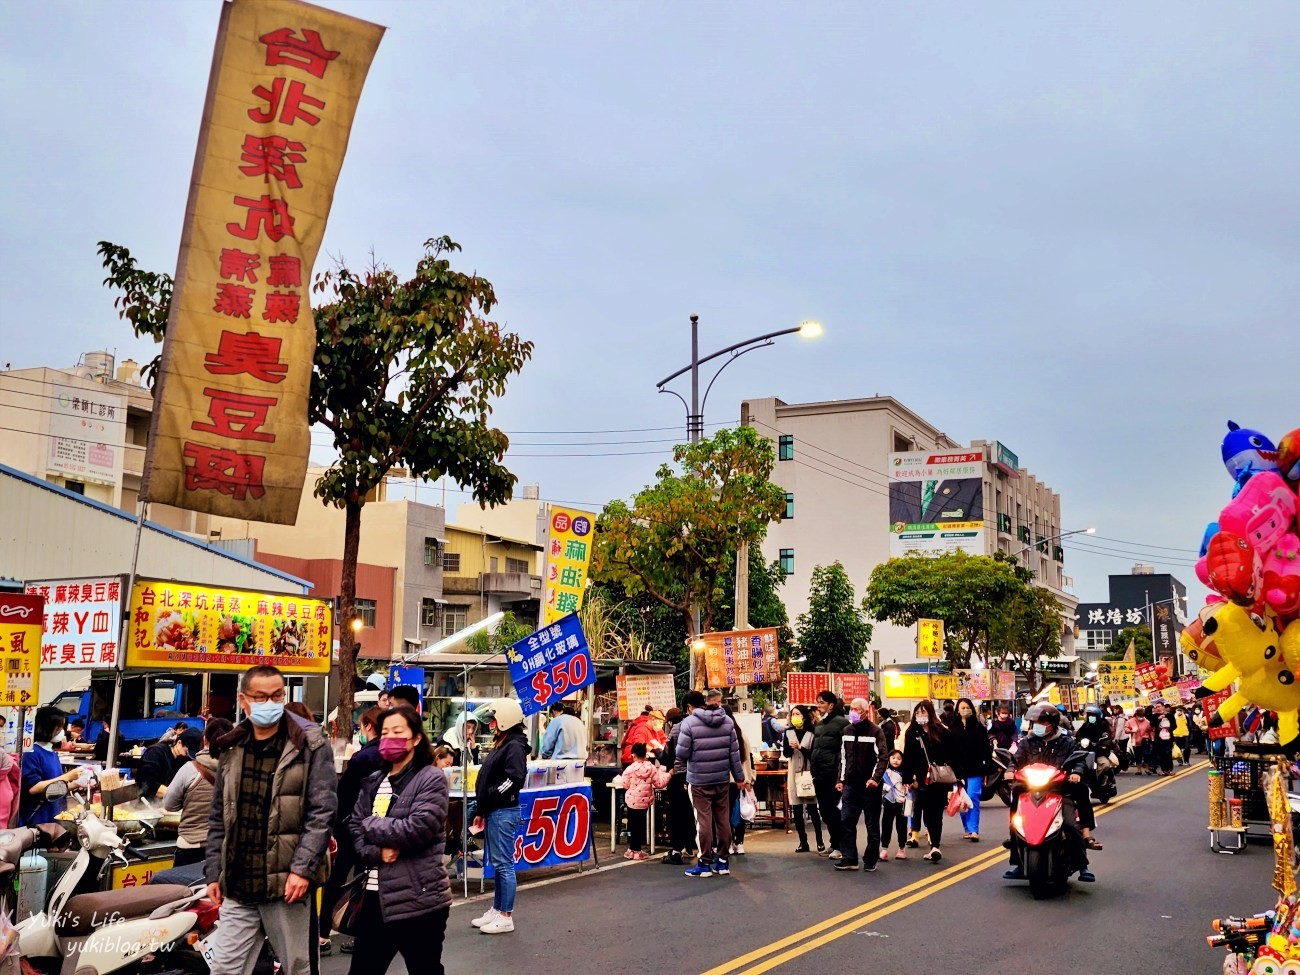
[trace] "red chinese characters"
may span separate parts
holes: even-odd
[[[267,423],[269,410],[279,401],[274,397],[261,397],[225,391],[214,388],[205,388],[203,392],[209,399],[209,423],[194,422],[191,429],[209,432],[233,439],[273,443],[276,438],[274,434],[257,429]]]
[[[249,177],[262,176],[267,183],[273,178],[290,188],[301,188],[303,184],[297,172],[297,166],[306,162],[303,143],[290,140],[282,136],[260,137],[246,134],[241,161],[247,164],[240,167],[240,172]]]
[[[319,79],[323,78],[327,65],[339,56],[340,52],[327,50],[318,31],[302,29],[302,39],[298,38],[292,29],[285,27],[262,35],[259,39],[267,48],[265,65],[269,67],[284,65],[300,68]]]
[[[266,495],[263,480],[266,457],[243,454],[235,451],[187,442],[184,449],[185,460],[194,462],[186,469],[186,490],[215,490],[240,502],[250,497],[256,500]]]
[[[248,117],[259,124],[278,122],[285,125],[292,125],[301,120],[312,126],[319,123],[321,117],[306,110],[303,106],[318,110],[325,108],[325,102],[306,94],[305,83],[298,81],[290,81],[284,78],[275,78],[270,89],[260,85],[253,90],[253,94],[267,103],[266,109],[252,108],[248,110]]]
[[[236,196],[234,200],[236,206],[244,207],[248,210],[243,224],[232,222],[227,224],[228,233],[245,240],[255,240],[263,232],[268,239],[277,242],[286,236],[293,237],[293,220],[286,201],[276,199],[264,194],[258,199]]]
[[[246,374],[263,382],[277,384],[283,381],[287,373],[288,365],[280,360],[281,339],[263,336],[255,332],[243,333],[222,331],[217,352],[205,355],[205,370],[213,375],[222,376]]]

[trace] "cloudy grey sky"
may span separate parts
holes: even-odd
[[[510,3],[329,0],[327,5],[386,25],[338,187],[324,252],[360,261],[369,251],[409,272],[426,237],[447,233],[465,246],[464,262],[495,282],[502,318],[538,346],[497,416],[514,437],[513,468],[549,498],[598,504],[646,484],[684,419],[677,399],[655,395],[654,382],[688,360],[688,314],[700,313],[706,351],[814,316],[827,325],[824,340],[757,352],[727,371],[712,393],[707,421],[732,420],[742,398],[776,394],[788,402],[890,393],[958,439],[1000,439],[1062,496],[1066,527],[1098,526],[1099,538],[1069,549],[1067,563],[1083,601],[1105,599],[1105,576],[1143,560],[1192,581],[1193,548],[1230,489],[1216,449],[1228,417],[1277,435],[1299,424],[1300,190],[1297,186],[1300,10],[1294,3]],[[128,245],[147,267],[173,270],[219,8],[218,1],[54,3],[5,4],[0,52],[5,297],[0,364],[72,364],[78,352],[104,346],[146,357],[115,317],[94,249],[101,237]]]

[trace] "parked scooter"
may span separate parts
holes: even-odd
[[[986,800],[992,797],[995,793],[1004,805],[1010,806],[1012,799],[1012,782],[1010,772],[1014,764],[1014,755],[1009,750],[994,746],[992,750],[992,760],[994,768],[984,776],[982,796]]]
[[[1074,771],[1091,765],[1094,757],[1091,752],[1079,750],[1072,753],[1061,768],[1042,763],[1034,763],[1016,771],[1015,778],[1019,800],[1011,817],[1011,843],[1035,899],[1042,899],[1062,893],[1066,888],[1072,869],[1064,824],[1065,808],[1064,804],[1066,779]]]
[[[181,885],[143,886],[131,889],[75,893],[79,883],[88,875],[97,877],[101,884],[114,864],[128,864],[134,854],[113,825],[87,812],[77,819],[75,836],[80,845],[79,853],[49,894],[46,910],[18,923],[18,949],[24,961],[43,975],[104,975],[136,969],[147,954],[167,953],[175,946],[181,946],[199,918],[194,906],[203,892]],[[32,829],[0,832],[0,863],[13,863],[11,848],[17,848],[17,856],[41,842],[42,830]],[[56,783],[47,788],[47,796],[60,785]],[[20,834],[11,842],[6,834]]]

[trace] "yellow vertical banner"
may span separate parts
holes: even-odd
[[[37,594],[2,593],[0,597],[0,705],[23,707],[36,706],[39,702],[39,682],[44,614],[44,598]]]
[[[581,608],[591,558],[595,517],[592,513],[570,509],[551,508],[548,535],[544,606],[544,626],[577,611]]]
[[[183,230],[140,496],[144,500],[250,520],[294,524],[302,492],[310,444],[307,412],[316,338],[308,291],[361,90],[385,28],[296,0],[228,0],[223,5]]]
[[[918,619],[918,658],[942,658],[944,654],[944,624],[942,620],[932,619]]]

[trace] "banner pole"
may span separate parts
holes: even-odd
[[[125,664],[126,650],[131,634],[130,606],[132,593],[138,573],[138,564],[143,530],[150,502],[140,501],[138,505],[132,560],[124,595],[124,609],[121,615],[118,652],[116,656],[115,681],[105,768],[113,767],[118,757],[117,748]]]

